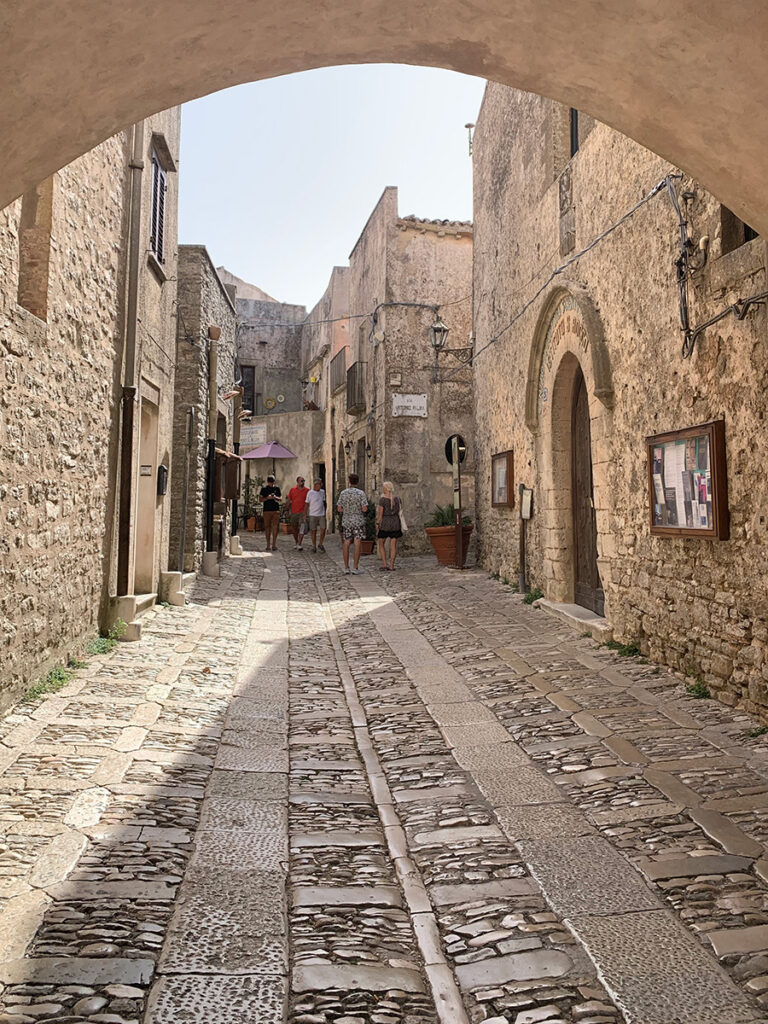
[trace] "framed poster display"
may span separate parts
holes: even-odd
[[[694,537],[727,540],[729,536],[729,522],[727,502],[727,479],[724,420],[718,420],[685,429],[647,437],[648,481],[650,516],[650,531],[652,535]]]
[[[492,455],[492,507],[514,507],[514,484],[513,461],[513,450],[503,452]]]

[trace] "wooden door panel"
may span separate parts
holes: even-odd
[[[590,425],[588,397],[583,375],[579,369],[574,386],[571,444],[572,456],[572,502],[573,524],[574,602],[601,615],[604,611],[604,598],[597,563],[597,534],[593,495]]]

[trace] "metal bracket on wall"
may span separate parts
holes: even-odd
[[[759,305],[765,305],[768,298],[768,291],[764,291],[744,299],[738,299],[733,303],[708,320],[694,328],[687,331],[681,352],[685,358],[690,358],[693,352],[696,341],[703,332],[729,315],[734,314],[737,320],[744,320],[751,307]]]

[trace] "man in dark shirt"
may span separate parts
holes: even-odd
[[[263,514],[266,539],[266,551],[277,551],[276,545],[280,515],[280,506],[281,490],[275,483],[275,476],[269,475],[265,486],[260,490],[260,496],[263,503]]]

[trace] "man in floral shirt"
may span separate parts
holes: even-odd
[[[362,541],[365,537],[365,514],[367,510],[367,498],[364,492],[358,488],[359,478],[358,474],[350,474],[348,478],[350,486],[339,493],[337,508],[342,514],[341,529],[342,527],[344,570],[345,574],[359,574],[363,571],[358,568],[361,551]],[[351,543],[354,543],[354,568],[350,571],[349,562],[349,552]]]

